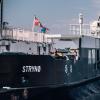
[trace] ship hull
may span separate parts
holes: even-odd
[[[46,87],[50,86],[50,87],[54,86],[58,86],[64,84],[66,78],[65,71],[65,64],[66,64],[65,60],[60,59],[58,60],[57,60],[50,56],[46,55],[23,55],[11,54],[7,54],[5,55],[0,55],[0,85],[1,87],[5,86],[14,87],[31,87],[35,86],[38,87],[38,86],[42,87]]]
[[[71,83],[71,78],[74,79],[71,76],[72,72],[75,75],[73,71],[71,70],[74,68],[75,68],[73,59],[69,60],[64,59],[66,58],[60,57],[54,57],[47,55],[29,55],[17,53],[3,53],[5,54],[0,54],[0,88],[1,86],[0,92],[0,96],[1,100],[33,100],[31,99],[40,100],[40,99],[47,100],[61,99],[66,100],[66,99],[71,100],[81,100],[85,99],[86,100],[91,100],[89,99],[94,98],[93,100],[100,97],[99,92],[100,94],[100,88],[99,86],[100,82],[98,81],[99,79],[99,74],[98,76],[95,80],[95,78],[91,79],[83,79],[80,77],[81,82],[77,80],[73,82],[73,80]],[[72,68],[69,65],[72,64]]]

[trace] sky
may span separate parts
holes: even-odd
[[[73,24],[78,23],[78,19],[79,13],[82,13],[84,17],[84,23],[89,23],[93,21],[93,20],[97,20],[99,15],[100,15],[100,0],[4,0],[4,21],[6,21],[8,22],[10,26],[17,27],[22,27],[26,29],[30,29],[31,30],[33,23],[34,15],[36,15],[39,19],[42,24],[50,29],[50,33],[57,34],[61,33],[66,34],[69,29],[69,24]]]

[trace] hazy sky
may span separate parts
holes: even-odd
[[[67,27],[69,24],[74,23],[78,23],[78,15],[79,13],[83,13],[84,17],[84,23],[88,23],[92,21],[97,19],[100,13],[100,0],[4,0],[4,20],[8,22],[9,22],[10,26],[18,27],[23,27],[29,29],[33,28],[32,27],[33,19],[34,15],[35,15],[40,19],[41,23],[49,28],[52,33],[66,33]]]

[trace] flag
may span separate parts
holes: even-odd
[[[49,29],[45,27],[42,26],[41,31],[41,33],[46,33]]]
[[[41,24],[40,20],[35,16],[34,19],[33,24],[32,31],[34,31],[38,32],[40,26],[41,29],[41,32],[44,33],[46,33],[49,29],[45,27],[45,26]]]
[[[36,17],[34,17],[34,21],[33,22],[34,26],[40,26],[40,22],[38,18]]]
[[[35,16],[34,17],[32,29],[33,33],[35,30],[37,33],[38,28],[41,27],[42,27],[42,25],[39,19]]]

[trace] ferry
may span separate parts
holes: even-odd
[[[95,21],[89,25],[83,23],[83,16],[81,13],[79,16],[79,24],[75,25],[71,25],[71,34],[50,34],[33,32],[29,31],[19,28],[11,28],[7,26],[5,22],[3,22],[2,15],[2,8],[1,11],[1,21],[0,42],[0,98],[3,100],[28,100],[31,98],[43,95],[45,95],[44,98],[46,97],[50,99],[54,98],[53,97],[53,93],[59,93],[63,92],[63,95],[67,94],[67,99],[72,100],[89,100],[92,98],[94,98],[93,100],[97,100],[95,98],[99,98],[98,94],[100,93],[99,87],[100,81],[99,83],[100,73],[100,20]],[[73,42],[75,46],[74,49],[71,44],[69,48],[59,49],[52,46],[54,46],[54,42],[55,40],[68,42],[69,41]],[[1,8],[2,6],[2,0],[1,1]],[[51,96],[51,98],[48,97]]]

